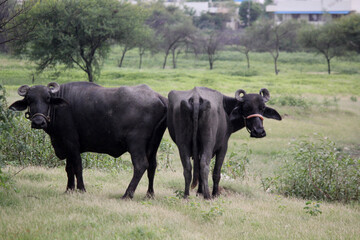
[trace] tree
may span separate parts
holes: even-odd
[[[198,33],[193,41],[194,45],[197,50],[195,51],[200,53],[207,54],[209,63],[210,70],[214,69],[213,68],[214,63],[217,59],[219,50],[221,50],[225,43],[226,42],[225,37],[227,35],[224,31],[216,30],[203,30]]]
[[[253,51],[255,47],[254,44],[254,39],[253,32],[249,30],[251,29],[246,27],[245,31],[238,31],[234,32],[229,43],[235,51],[238,51],[242,53],[246,56],[247,62],[247,67],[249,70],[250,66],[250,59],[249,55],[250,51]]]
[[[243,22],[245,26],[249,26],[259,18],[262,12],[262,8],[261,4],[254,2],[252,2],[248,0],[249,1],[246,1],[242,2],[239,8],[239,14],[240,18]]]
[[[346,44],[348,49],[360,53],[360,14],[351,14],[351,15],[343,17],[336,23],[338,31],[341,35],[345,44]]]
[[[192,23],[191,18],[185,14],[177,8],[172,6],[165,8],[159,7],[159,5],[155,5],[158,6],[154,11],[152,15],[147,21],[148,25],[154,29],[155,33],[159,38],[159,48],[163,50],[165,54],[163,65],[163,70],[166,66],[168,54],[172,53],[173,59],[173,68],[176,68],[176,53],[178,49],[186,45],[191,35],[195,32],[195,28]]]
[[[148,11],[143,7],[141,6],[136,8],[136,13],[138,17],[139,18],[144,20],[142,22],[138,21],[137,20],[136,25],[133,25],[131,29],[127,29],[129,30],[123,32],[121,37],[118,37],[117,43],[121,46],[122,51],[121,58],[120,58],[118,66],[122,68],[123,61],[125,57],[125,54],[130,50],[139,46],[139,44],[143,44],[144,41],[150,41],[148,34],[148,32],[149,26],[145,24],[145,20],[149,15],[149,11]]]
[[[314,26],[310,25],[302,29],[302,30],[299,36],[299,40],[302,45],[306,48],[314,50],[318,53],[322,54],[326,59],[328,67],[328,74],[331,74],[331,59],[337,56],[340,56],[344,54],[346,50],[344,44],[342,44],[342,39],[339,33],[336,25],[332,22],[331,22],[321,26]]]
[[[274,66],[276,76],[279,72],[277,64],[277,61],[279,57],[281,41],[288,38],[293,38],[300,26],[300,23],[293,21],[285,21],[279,24],[275,24],[274,22],[270,21],[260,21],[253,25],[250,30],[254,37],[253,41],[256,51],[265,51],[270,53],[274,60]]]
[[[34,30],[26,37],[15,41],[16,55],[24,55],[37,63],[39,72],[48,67],[53,67],[59,64],[64,64],[68,69],[76,66],[83,70],[87,75],[90,82],[95,81],[95,75],[100,73],[100,62],[106,57],[109,50],[109,39],[123,39],[128,31],[131,31],[142,19],[137,15],[134,7],[128,4],[122,4],[116,0],[42,0],[29,13],[27,16],[31,20],[23,27],[22,31],[26,32],[30,27],[35,26]]]
[[[141,69],[142,65],[142,60],[143,56],[147,50],[152,51],[150,52],[154,53],[158,50],[157,45],[157,40],[155,36],[154,31],[150,28],[148,27],[146,28],[147,27],[143,28],[142,37],[138,39],[137,44],[139,55],[139,69]]]

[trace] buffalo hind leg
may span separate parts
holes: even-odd
[[[124,199],[128,199],[128,198],[132,199],[133,197],[138,184],[142,177],[144,173],[149,167],[149,163],[145,153],[131,153],[130,151],[133,167],[134,167],[134,171],[132,179],[125,193],[122,198]]]
[[[190,186],[192,178],[192,172],[191,174],[192,168],[190,160],[190,154],[185,150],[181,149],[181,150],[179,149],[180,156],[183,167],[183,174],[185,179],[185,183],[184,198],[186,198],[189,196],[190,190]]]
[[[224,151],[219,151],[216,155],[216,159],[214,168],[213,173],[213,190],[212,194],[214,198],[215,197],[219,195],[219,184],[221,177],[221,170],[224,160],[226,154],[226,150]]]
[[[155,197],[154,196],[154,188],[153,188],[155,172],[157,166],[156,155],[156,154],[154,155],[149,157],[149,166],[147,170],[148,177],[149,183],[147,192],[146,197],[151,198]]]
[[[203,195],[205,199],[210,199],[210,195],[208,183],[209,167],[211,159],[211,154],[204,154],[206,153],[202,154],[200,162],[200,176],[202,180],[202,183]]]

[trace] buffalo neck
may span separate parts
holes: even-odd
[[[235,98],[224,96],[223,99],[224,108],[226,113],[227,113],[229,121],[229,132],[232,133],[233,133],[245,127],[244,119],[243,117],[236,108],[239,107],[239,103],[236,98]],[[234,110],[235,108],[235,112]]]

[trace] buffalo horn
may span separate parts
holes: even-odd
[[[55,93],[57,93],[60,89],[60,85],[58,83],[54,82],[50,82],[47,86],[50,90],[50,92],[54,94]]]
[[[266,88],[262,88],[259,93],[263,97],[264,101],[265,102],[269,101],[270,97],[270,93],[269,92]]]
[[[25,96],[27,93],[30,87],[27,85],[21,85],[23,86],[19,87],[18,92],[19,95],[21,96]]]
[[[246,94],[245,90],[241,89],[240,89],[238,90],[237,90],[235,94],[235,98],[240,102],[243,102],[244,100],[241,96],[240,98],[240,94],[246,95],[244,94]]]

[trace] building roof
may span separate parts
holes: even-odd
[[[359,4],[360,0],[277,0],[273,4],[266,7],[266,12],[272,12],[280,14],[321,14],[325,13],[336,14],[347,14],[352,11],[356,11],[360,12],[360,8]]]

